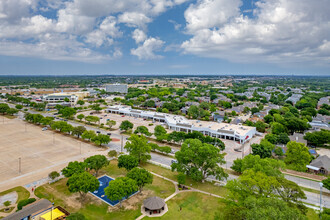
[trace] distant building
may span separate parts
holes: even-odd
[[[127,93],[128,91],[128,86],[125,84],[110,84],[106,85],[106,92],[115,93]]]
[[[328,96],[326,97],[320,98],[319,102],[318,100],[317,108],[319,108],[324,104],[330,105],[330,96]]]

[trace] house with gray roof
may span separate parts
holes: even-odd
[[[327,175],[329,174],[330,166],[330,158],[326,155],[322,155],[313,160],[310,164],[310,165],[305,166],[307,167],[309,172],[312,172],[318,174],[322,174]]]

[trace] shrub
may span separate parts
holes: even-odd
[[[22,200],[18,202],[17,209],[17,210],[21,210],[23,207],[36,201],[36,199],[34,198],[30,198],[28,199]]]
[[[148,126],[153,126],[154,124],[153,123],[149,123]]]
[[[56,171],[52,171],[54,172],[49,173],[48,177],[52,180],[53,180],[61,175]]]
[[[7,207],[11,205],[11,202],[9,201],[5,201],[3,204]]]
[[[108,152],[108,156],[111,157],[117,157],[117,151],[115,150],[111,150]]]

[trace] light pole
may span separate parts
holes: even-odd
[[[79,142],[80,144],[80,156],[81,154],[81,142]]]
[[[319,183],[320,187],[320,215],[322,211],[322,191],[323,183],[321,182]]]
[[[54,133],[53,134],[53,144],[55,144],[55,140]]]

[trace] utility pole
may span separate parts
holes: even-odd
[[[320,215],[322,211],[322,191],[323,183],[321,182],[319,183],[320,187]]]
[[[19,174],[21,174],[21,157],[19,157]]]

